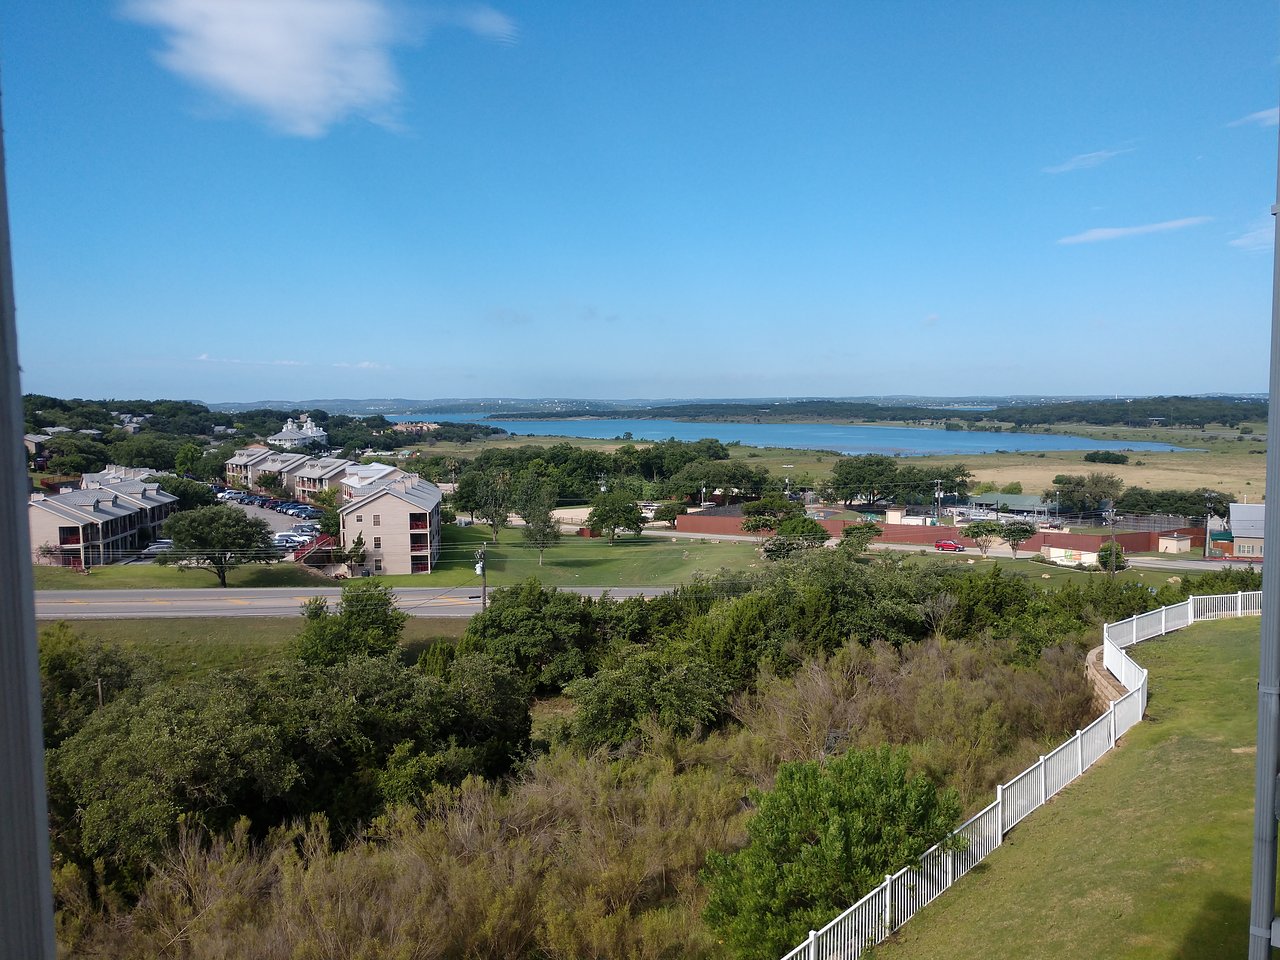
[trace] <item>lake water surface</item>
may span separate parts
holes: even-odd
[[[612,440],[629,433],[632,439],[653,441],[666,439],[691,440],[712,437],[725,443],[736,442],[746,446],[825,450],[849,454],[877,453],[902,456],[935,454],[956,455],[1012,451],[1106,450],[1173,451],[1184,449],[1166,444],[1125,441],[1107,441],[1067,435],[1023,433],[990,433],[887,426],[791,423],[701,422],[635,419],[537,420],[489,420],[484,413],[426,413],[409,416],[390,416],[389,421],[423,420],[485,423],[516,435],[540,437],[561,436]]]

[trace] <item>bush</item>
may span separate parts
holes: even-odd
[[[1124,464],[1128,463],[1129,459],[1128,455],[1112,451],[1100,450],[1102,451],[1092,451],[1085,454],[1083,459],[1087,462],[1093,463]]]
[[[940,792],[922,775],[911,775],[906,750],[852,751],[825,764],[805,762],[782,765],[772,793],[752,792],[759,809],[747,825],[748,847],[731,855],[710,854],[702,876],[711,894],[703,917],[739,958],[776,959],[883,881],[884,876],[914,862],[925,850],[947,838],[960,813],[959,800],[953,791]]]

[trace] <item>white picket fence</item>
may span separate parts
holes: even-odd
[[[1086,771],[1097,760],[1116,745],[1117,739],[1142,720],[1147,702],[1147,672],[1126,655],[1125,648],[1200,621],[1261,614],[1261,592],[1200,596],[1103,627],[1104,665],[1129,691],[1092,723],[1008,783],[996,787],[996,800],[953,833],[964,840],[963,849],[952,852],[938,844],[922,855],[918,864],[887,876],[883,883],[787,954],[781,960],[856,960],[867,947],[880,943],[998,847],[1009,830]]]

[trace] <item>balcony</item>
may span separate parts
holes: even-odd
[[[60,531],[59,540],[59,546],[73,546],[80,545],[82,541],[80,533],[77,529],[76,531],[64,533]]]
[[[420,520],[410,520],[409,525],[409,530],[428,530],[430,526],[428,521]]]
[[[430,545],[428,541],[424,540],[413,540],[410,544],[410,553],[424,553],[430,551]]]

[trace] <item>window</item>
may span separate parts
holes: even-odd
[[[358,523],[363,523],[363,519],[362,515],[356,515],[355,518],[355,522]]]
[[[381,537],[373,537],[373,549],[381,549]]]
[[[381,558],[375,558],[374,563],[374,567],[375,571],[381,571],[383,566]]]
[[[372,526],[380,526],[380,515],[374,514],[372,517]]]

